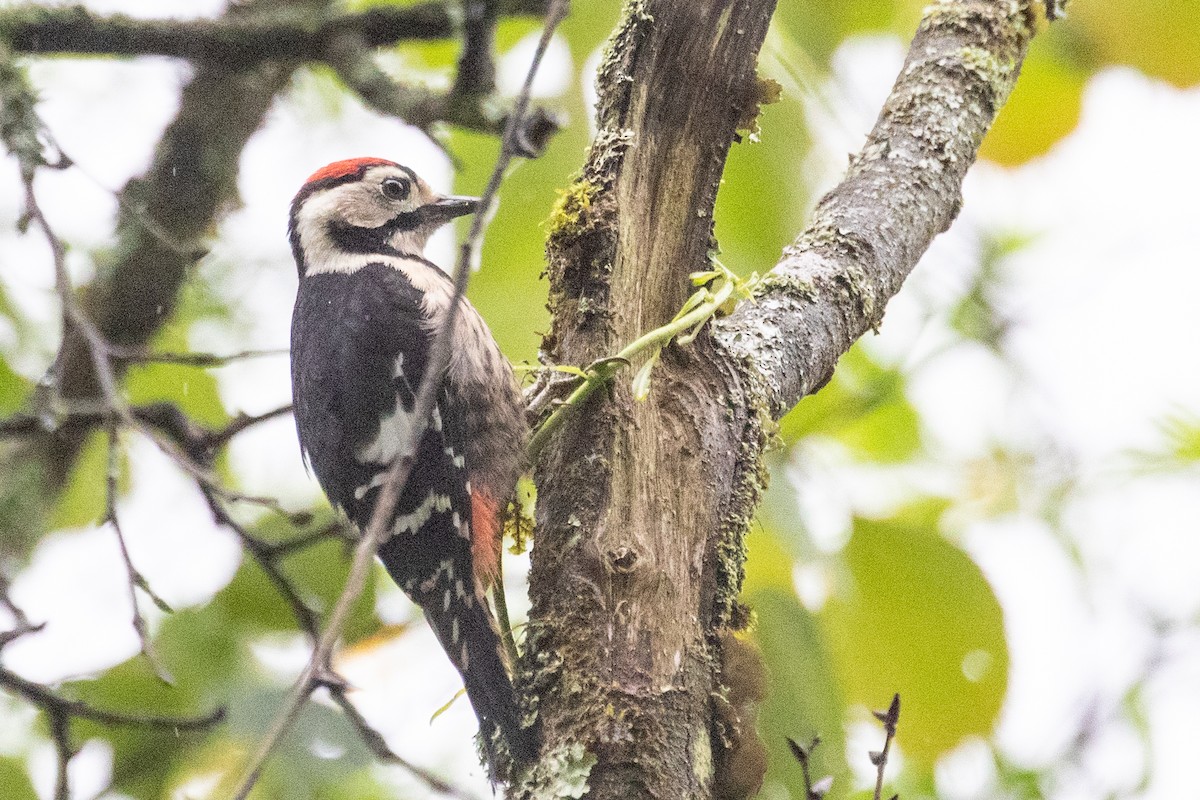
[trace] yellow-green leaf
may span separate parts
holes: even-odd
[[[979,156],[1007,166],[1017,165],[1048,152],[1053,145],[1073,130],[1079,121],[1083,89],[1089,73],[1063,56],[1052,43],[1039,38],[1034,40],[1014,90],[982,143]]]
[[[992,730],[1006,690],[1008,659],[1001,607],[977,564],[936,530],[942,503],[928,503],[908,508],[889,520],[858,520],[844,554],[848,578],[834,593],[821,615],[848,702],[884,708],[896,691],[904,698],[904,714],[900,724],[899,744],[905,754],[927,764],[971,734],[987,736]]]
[[[1077,46],[1102,63],[1119,64],[1135,67],[1148,75],[1165,80],[1178,87],[1188,87],[1200,82],[1200,4],[1194,0],[1142,0],[1138,2],[1101,2],[1097,0],[1077,0],[1068,7],[1067,27],[1081,40]]]

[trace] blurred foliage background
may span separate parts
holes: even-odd
[[[962,220],[921,266],[880,331],[845,356],[832,382],[780,423],[769,492],[751,533],[745,595],[771,680],[759,727],[772,759],[762,798],[804,798],[804,786],[784,738],[823,740],[814,755],[819,773],[834,776],[831,798],[864,796],[882,734],[867,712],[900,693],[904,703],[889,778],[902,797],[1180,797],[1162,742],[1193,735],[1154,709],[1181,696],[1153,683],[1175,659],[1192,679],[1200,678],[1195,599],[1139,604],[1106,565],[1130,552],[1115,545],[1098,561],[1078,516],[1111,513],[1096,499],[1131,484],[1192,488],[1200,455],[1200,406],[1167,394],[1144,435],[1096,452],[1064,434],[1053,414],[1038,414],[1039,373],[1012,337],[1021,326],[1028,272],[1062,268],[1061,252],[1036,249],[1071,213],[1024,226],[991,210],[1026,203],[1006,177],[1022,173],[1025,190],[1063,175],[1045,165],[1078,131],[1089,85],[1101,75],[1138,74],[1146,91],[1195,98],[1200,76],[1200,4],[1186,0],[1117,4],[1081,0],[1034,42],[1017,89],[982,148],[984,177],[969,185]],[[134,554],[174,611],[149,610],[156,646],[175,683],[160,682],[127,632],[77,669],[75,650],[98,646],[43,595],[65,594],[103,569],[123,581],[115,559],[95,557],[104,509],[105,441],[98,433],[59,499],[28,498],[0,509],[11,598],[49,628],[5,649],[6,666],[98,707],[187,715],[227,706],[224,724],[201,735],[86,722],[71,729],[83,752],[71,763],[78,798],[221,798],[285,690],[301,635],[294,615],[262,569],[225,538],[204,547],[215,566],[185,589],[187,571],[171,548],[212,523],[195,497],[155,504],[143,500],[162,475],[136,464],[151,447],[129,440],[120,464],[128,518],[151,530]],[[895,68],[925,4],[911,0],[781,0],[760,69],[783,86],[782,101],[763,110],[761,131],[733,149],[716,211],[722,262],[742,273],[769,269],[872,121]],[[155,347],[173,352],[286,346],[282,324],[264,325],[257,303],[271,302],[285,321],[295,280],[281,230],[245,222],[284,215],[286,198],[306,173],[338,153],[337,131],[372,121],[325,71],[302,72],[286,98],[292,125],[331,125],[310,159],[300,143],[280,157],[299,161],[280,190],[255,190],[273,162],[251,147],[244,159],[243,207],[224,226]],[[620,9],[615,1],[577,0],[559,35],[546,102],[571,120],[542,157],[511,170],[469,293],[514,362],[532,362],[547,320],[542,272],[543,220],[581,162],[589,137],[590,74]],[[486,783],[462,756],[469,718],[424,727],[424,717],[453,695],[453,685],[419,683],[442,669],[405,602],[384,579],[361,602],[346,642],[366,687],[372,657],[417,674],[390,678],[402,696],[436,694],[431,708],[362,698],[365,713],[395,737],[395,748],[486,796]],[[9,164],[0,209],[0,414],[24,409],[57,344],[49,254],[17,232],[19,183]],[[376,765],[337,710],[316,703],[268,769],[255,797],[330,798],[421,797],[430,792],[401,769]],[[124,389],[132,403],[169,399],[199,423],[218,427],[255,404],[254,392],[286,399],[286,366],[211,368],[159,364],[132,368]],[[272,490],[292,509],[312,508],[315,520],[298,526],[270,513],[241,509],[239,519],[262,542],[280,542],[329,522],[329,509],[302,477],[286,420],[265,438],[221,459],[221,476],[248,491]],[[0,697],[0,798],[47,797],[53,774],[47,723],[13,695]],[[311,606],[328,609],[345,576],[344,545],[334,538],[287,557],[285,570]],[[493,137],[446,128],[438,136],[453,165],[453,190],[479,192],[498,149]],[[444,85],[459,47],[447,42],[404,45],[381,56],[396,72]],[[70,233],[73,270],[82,283],[103,257],[104,233]],[[498,44],[518,67],[538,23],[528,19],[503,21]],[[31,73],[49,95],[84,91],[52,64]],[[1069,650],[1066,678],[1038,680],[1058,652]],[[1148,535],[1133,544],[1185,555],[1178,542]],[[128,623],[127,600],[108,597],[117,629]],[[1116,538],[1127,544],[1155,520],[1133,520]],[[68,638],[22,661],[57,626]],[[109,200],[95,200],[96,230],[111,223]],[[1059,630],[1030,627],[1029,601]],[[1126,203],[1172,204],[1168,196],[1125,198]],[[1104,163],[1074,164],[1080,182]],[[1115,603],[1122,624],[1097,623]],[[513,562],[510,590],[520,593],[520,563]],[[1196,213],[1195,172],[1185,201]],[[973,399],[994,385],[993,406]],[[21,464],[5,463],[8,481],[19,477]],[[1186,518],[1194,506],[1159,510]],[[48,214],[56,190],[46,181]]]

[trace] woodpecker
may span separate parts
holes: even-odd
[[[453,300],[450,276],[422,255],[432,232],[453,218],[478,211],[478,199],[438,195],[409,168],[380,158],[358,158],[334,162],[313,173],[294,198],[290,208],[289,239],[300,277],[291,328],[292,377],[296,425],[304,457],[329,499],[361,528],[366,528],[387,473],[417,421],[414,407],[433,344]],[[498,579],[502,512],[519,476],[527,432],[519,390],[512,370],[477,310],[462,298],[452,330],[452,356],[439,381],[438,397],[379,555],[391,577],[422,610],[442,646],[460,674],[480,725],[480,743],[495,776],[500,739],[517,763],[530,763],[536,755],[537,733],[523,726],[485,591]]]

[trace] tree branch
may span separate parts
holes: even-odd
[[[992,0],[942,0],[929,8],[912,44],[903,69],[863,149],[853,157],[846,178],[818,203],[811,225],[790,247],[762,284],[754,303],[746,303],[713,327],[716,340],[734,360],[760,379],[763,404],[776,419],[829,380],[838,359],[863,333],[878,326],[885,307],[934,238],[950,226],[960,207],[962,182],[991,123],[1013,87],[1035,25],[1029,2],[996,2]]]
[[[706,336],[689,346],[663,345],[652,392],[640,403],[626,381],[610,383],[608,392],[593,391],[581,409],[537,441],[538,530],[533,547],[525,679],[535,690],[545,741],[543,759],[517,796],[533,799],[549,792],[564,769],[586,784],[591,798],[709,797],[714,759],[711,700],[718,688],[711,630],[728,619],[727,593],[719,596],[713,565],[729,487],[742,481],[735,458],[746,442],[758,442],[757,418],[719,394],[722,364],[708,358]],[[557,364],[593,364],[656,331],[668,331],[694,288],[688,275],[711,269],[712,212],[728,150],[757,94],[756,61],[774,6],[773,0],[647,0],[628,3],[598,76],[598,129],[579,181],[567,189],[551,220],[547,251],[553,328],[542,344],[545,358]],[[635,371],[660,354],[656,346],[629,353]]]
[[[495,59],[494,36],[500,12],[498,0],[462,0],[464,19],[464,41],[452,94],[459,97],[483,96],[492,92],[495,87]]]
[[[0,685],[45,710],[61,713],[71,717],[88,720],[106,725],[133,725],[184,731],[200,730],[213,726],[223,720],[226,712],[222,707],[203,715],[184,717],[114,711],[94,707],[82,701],[64,698],[52,692],[43,685],[27,680],[0,666]]]
[[[403,41],[445,39],[456,35],[460,28],[459,16],[446,1],[431,0],[407,6],[390,5],[374,7],[364,12],[300,20],[246,20],[228,17],[214,20],[142,20],[123,15],[98,15],[81,6],[63,7],[20,6],[0,11],[0,39],[7,40],[15,51],[33,54],[66,53],[109,55],[162,55],[245,69],[269,60],[322,61],[332,40],[351,33],[371,48],[393,45]],[[541,14],[545,2],[505,2],[500,10],[506,14]]]

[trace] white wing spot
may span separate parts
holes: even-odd
[[[406,440],[415,424],[414,414],[405,410],[397,398],[390,413],[380,418],[378,432],[373,440],[356,451],[356,457],[361,463],[390,464],[397,458],[401,446]],[[355,493],[357,499],[361,499],[373,487],[382,484],[385,474],[380,474],[373,477],[370,483],[357,489]],[[398,378],[404,376],[403,364],[405,355],[401,352],[396,358],[392,376]]]
[[[452,572],[453,568],[453,559],[444,559],[438,566],[420,585],[420,588],[423,593],[430,593],[439,582],[439,577],[445,572]]]
[[[466,643],[464,642],[461,648],[461,654],[460,663],[462,672],[467,672],[469,668],[469,656]]]
[[[451,593],[449,589],[444,591],[443,598],[443,612],[448,611],[451,603]]]
[[[461,469],[465,467],[465,456],[456,454],[453,446],[448,446],[444,448],[444,453],[451,458],[452,465],[457,469]]]
[[[459,621],[457,617],[452,619],[451,626],[451,637],[452,643],[458,643],[460,634],[459,625]]]
[[[451,507],[451,498],[447,495],[442,494],[430,493],[417,508],[407,514],[397,516],[393,523],[392,535],[397,535],[404,532],[416,533],[426,524],[435,512],[442,512],[449,511]]]

